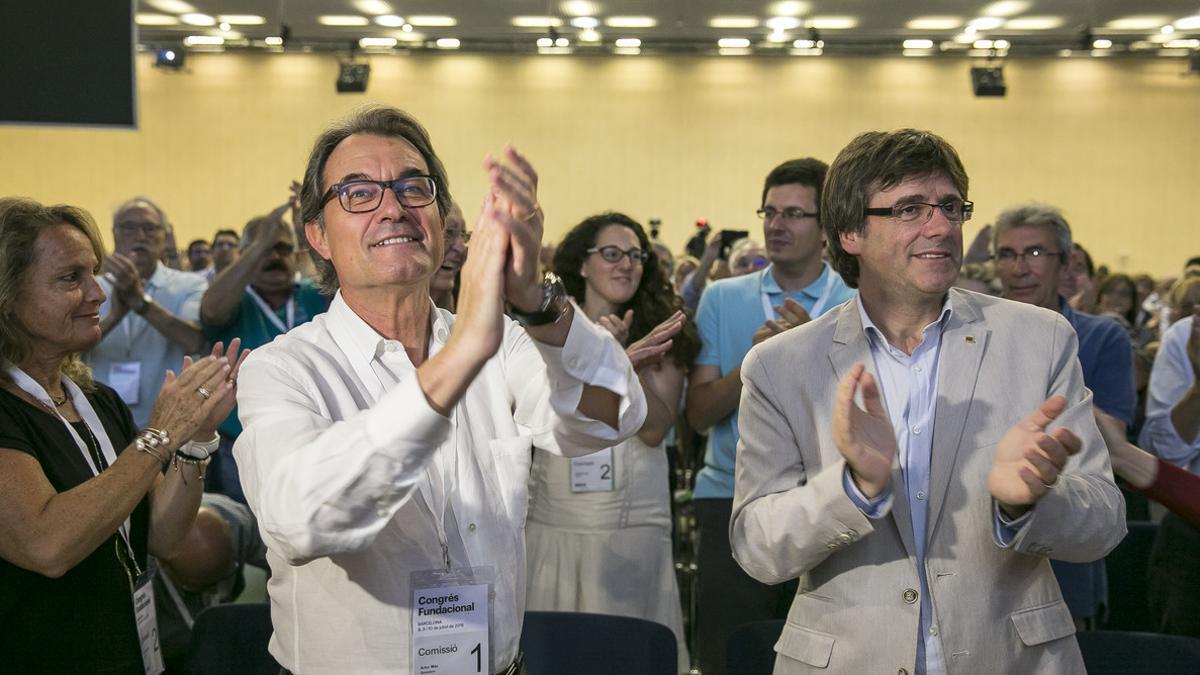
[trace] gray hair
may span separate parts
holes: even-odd
[[[335,122],[318,137],[310,154],[301,189],[301,218],[304,223],[316,222],[321,228],[325,227],[321,201],[327,190],[323,175],[327,160],[338,145],[352,135],[360,134],[402,139],[414,146],[424,159],[436,185],[436,202],[441,217],[449,212],[452,201],[447,175],[442,163],[434,151],[427,131],[413,116],[397,108],[375,105],[369,105],[358,109],[347,118]],[[310,253],[319,275],[319,283],[325,293],[333,295],[339,287],[337,273],[332,264],[310,248]]]
[[[1059,208],[1046,204],[1033,202],[1008,208],[999,215],[993,225],[991,248],[995,256],[1000,236],[1005,232],[1014,228],[1039,226],[1051,229],[1060,253],[1059,257],[1061,265],[1066,265],[1073,249],[1071,228]]]
[[[132,207],[143,204],[148,207],[158,216],[160,224],[166,229],[170,227],[164,210],[158,204],[148,197],[139,195],[131,198],[120,204],[113,212],[112,218],[114,222],[119,214]]]

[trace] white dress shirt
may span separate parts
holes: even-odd
[[[1171,413],[1195,381],[1195,375],[1187,353],[1187,344],[1194,318],[1187,317],[1178,321],[1167,330],[1154,361],[1150,377],[1146,407],[1146,418],[1139,439],[1142,446],[1169,462],[1195,473],[1200,473],[1200,435],[1189,442],[1181,438],[1171,419]]]
[[[582,454],[618,443],[637,432],[645,419],[646,405],[637,377],[619,344],[576,309],[565,346],[557,348],[532,340],[518,325],[506,319],[503,341],[497,354],[485,365],[447,419],[430,408],[402,344],[382,338],[337,295],[328,312],[253,352],[241,370],[238,400],[244,431],[234,446],[242,484],[268,548],[273,628],[269,651],[284,667],[298,673],[406,673],[410,664],[410,572],[443,568],[444,550],[455,568],[493,566],[495,575],[490,661],[494,670],[505,668],[517,653],[525,596],[525,521],[532,445],[561,454]],[[585,384],[605,388],[621,396],[618,430],[576,411]],[[452,313],[434,307],[431,316],[430,357],[443,347],[455,322]]]

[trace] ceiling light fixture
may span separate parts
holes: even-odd
[[[365,49],[376,48],[394,48],[399,41],[393,37],[365,37],[360,39],[358,43],[360,47]]]
[[[559,3],[559,8],[562,13],[568,16],[589,16],[597,14],[601,12],[601,8],[598,3],[585,0],[567,0]]]
[[[605,24],[610,27],[617,28],[651,28],[657,26],[657,21],[653,17],[639,16],[612,16],[605,19]]]
[[[752,54],[752,50],[748,48],[732,47],[718,48],[718,54],[722,56],[744,56]]]
[[[455,38],[438,38],[435,43],[436,47],[440,49],[459,49],[461,44],[459,39]]]
[[[139,25],[148,26],[160,26],[177,25],[181,22],[177,17],[166,14],[146,13],[139,13],[135,15],[135,23]]]
[[[218,46],[223,45],[225,41],[223,37],[218,36],[196,35],[191,35],[184,38],[183,44],[190,47],[195,46]]]
[[[369,24],[368,18],[362,16],[346,15],[323,15],[318,17],[318,23],[328,26],[342,27],[349,26],[365,26]]]
[[[750,47],[750,40],[746,38],[723,38],[718,40],[718,47],[724,49],[742,49]]]
[[[1169,18],[1164,16],[1147,16],[1146,15],[1125,17],[1106,22],[1105,27],[1114,30],[1154,30],[1169,22]]]
[[[777,32],[781,32],[798,28],[802,25],[802,21],[796,17],[788,16],[775,16],[766,20],[763,24]]]
[[[362,13],[372,15],[384,15],[391,14],[393,10],[390,4],[381,0],[354,0],[351,4]]]
[[[794,17],[806,14],[811,10],[811,3],[800,0],[783,0],[775,3],[768,6],[768,13],[772,15],[781,16],[790,16]]]
[[[277,36],[265,37],[264,42],[267,46],[276,47],[282,47],[284,44],[284,38]]]
[[[902,50],[902,55],[906,57],[927,57],[933,54],[933,49],[916,49],[910,48]]]
[[[1169,49],[1195,49],[1200,48],[1200,39],[1175,39],[1164,43],[1162,47]]]
[[[1186,17],[1173,22],[1173,27],[1179,30],[1189,30],[1200,29],[1200,15],[1196,15],[1192,16]]]
[[[759,24],[758,18],[747,16],[717,16],[709,19],[708,26],[712,28],[723,29],[745,29],[756,28]]]
[[[1061,27],[1064,22],[1063,17],[1049,16],[1031,16],[1011,19],[1005,22],[1004,26],[1006,30],[1050,30]]]
[[[998,17],[1009,17],[1026,11],[1032,3],[1026,0],[1002,0],[990,4],[983,8],[981,14],[985,16]]]
[[[180,0],[147,0],[147,4],[163,12],[177,14],[192,13],[196,12],[195,7],[188,3]]]
[[[982,31],[993,30],[1000,27],[1004,24],[1004,19],[992,16],[975,18],[968,22],[967,28],[971,30]]]
[[[256,15],[226,15],[222,14],[217,16],[218,21],[228,24],[235,25],[262,25],[266,23],[266,18]]]
[[[1112,41],[1108,39],[1094,39],[1091,46],[1095,49],[1110,49],[1113,45]]]
[[[216,24],[216,20],[212,16],[199,13],[188,13],[183,15],[179,18],[183,23],[194,26],[212,26]]]
[[[640,54],[640,48],[623,48],[617,47],[613,49],[613,53],[617,55],[634,56]]]
[[[547,28],[562,26],[562,21],[559,17],[545,16],[516,16],[511,19],[511,24],[516,27],[525,28]]]
[[[594,43],[599,43],[602,39],[601,34],[593,29],[586,29],[578,32],[578,38],[581,42]]]
[[[614,45],[619,48],[640,48],[641,44],[641,40],[637,38],[622,38],[615,40]]]
[[[919,50],[930,49],[934,46],[932,40],[926,39],[908,39],[903,41],[902,45],[905,50]]]
[[[818,16],[809,18],[806,22],[808,26],[823,30],[839,30],[852,29],[858,25],[858,18],[847,16]]]
[[[373,21],[378,25],[396,28],[403,26],[406,22],[403,16],[392,15],[385,15],[381,16],[376,16]]]
[[[554,46],[554,39],[547,37],[541,37],[536,40],[537,47],[542,48],[549,48]]]
[[[599,20],[593,17],[587,16],[575,17],[570,20],[570,24],[576,28],[587,29],[594,29],[599,26]]]

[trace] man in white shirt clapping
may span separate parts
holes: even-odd
[[[235,447],[243,486],[268,548],[273,627],[270,652],[286,669],[300,673],[421,672],[520,673],[517,651],[524,601],[526,483],[533,444],[550,450],[610,447],[636,432],[645,417],[645,401],[631,365],[618,344],[571,305],[557,280],[536,271],[542,228],[535,172],[520,154],[508,148],[503,161],[486,160],[490,186],[462,274],[457,316],[431,305],[429,284],[444,255],[443,219],[451,202],[444,169],[419,122],[399,110],[371,106],[333,125],[318,138],[308,163],[301,195],[302,215],[324,289],[336,293],[328,312],[256,351],[243,366],[238,398],[244,430]],[[504,318],[505,302],[521,325]]]

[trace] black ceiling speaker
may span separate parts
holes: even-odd
[[[362,93],[366,90],[370,72],[370,65],[365,63],[341,63],[336,86],[337,93]]]
[[[1005,82],[1002,67],[972,67],[970,73],[974,94],[978,97],[1004,97],[1007,89]]]

